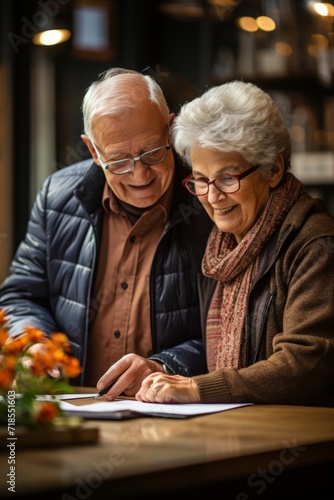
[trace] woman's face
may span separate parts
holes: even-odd
[[[257,170],[240,180],[240,188],[237,192],[230,194],[225,194],[221,192],[211,183],[208,194],[198,197],[208,214],[215,223],[220,231],[232,233],[235,237],[238,244],[254,224],[267,202],[272,188],[277,186],[281,178],[277,173],[277,169],[273,169],[272,177],[268,180],[264,179]],[[191,149],[191,159],[192,171],[194,178],[200,178],[209,181],[223,174],[239,175],[254,165],[248,163],[239,153],[221,152],[196,146]]]

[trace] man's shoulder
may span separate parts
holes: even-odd
[[[48,207],[56,210],[68,203],[72,206],[79,198],[86,206],[87,210],[94,211],[98,206],[100,202],[105,181],[105,177],[101,167],[95,164],[93,160],[89,159],[65,167],[53,173],[46,179],[40,194],[47,201]]]
[[[101,190],[105,181],[105,177],[101,167],[95,164],[93,160],[89,159],[64,167],[50,175],[45,182],[45,187],[48,192],[51,189],[58,189],[64,191],[64,193],[68,191],[78,190],[81,192],[90,192],[95,189],[97,190]]]
[[[78,178],[78,180],[82,179],[87,173],[90,169],[94,168],[95,164],[92,159],[88,159],[66,166],[65,166],[50,175],[49,179],[55,180],[69,178],[74,178],[72,179]]]

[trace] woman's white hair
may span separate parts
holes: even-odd
[[[254,84],[241,81],[233,81],[209,89],[201,96],[183,105],[172,126],[172,143],[179,156],[191,167],[190,150],[196,145],[201,147],[224,152],[238,152],[247,161],[254,165],[260,164],[263,177],[272,166],[278,154],[282,154],[286,171],[290,168],[291,156],[291,140],[289,132],[278,107],[271,97]]]
[[[169,120],[169,109],[161,87],[156,82],[151,76],[142,74],[134,70],[119,68],[111,68],[100,74],[98,80],[92,83],[87,90],[83,100],[82,107],[84,126],[84,131],[87,136],[93,138],[93,133],[92,129],[94,120],[97,117],[108,115],[115,115],[120,113],[126,109],[135,108],[138,100],[148,98],[155,104],[168,124]],[[123,74],[122,85],[115,85],[113,77]],[[138,78],[134,86],[133,74]]]

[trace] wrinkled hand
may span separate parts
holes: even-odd
[[[200,402],[200,395],[195,381],[191,378],[178,375],[171,375],[156,373],[148,376],[143,382],[140,389],[135,397],[139,401],[144,402],[167,403],[196,403]]]
[[[131,353],[125,355],[108,369],[106,373],[101,377],[97,383],[97,389],[101,390],[114,380],[119,378],[106,395],[106,399],[111,401],[123,393],[129,396],[134,396],[139,389],[143,380],[149,375],[156,372],[163,372],[162,365],[152,360],[147,359],[135,354]]]

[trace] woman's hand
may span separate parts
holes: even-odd
[[[138,401],[144,402],[167,403],[196,403],[200,402],[200,398],[197,386],[194,380],[191,378],[178,375],[169,375],[161,373],[154,373],[144,379],[140,389],[135,396]]]

